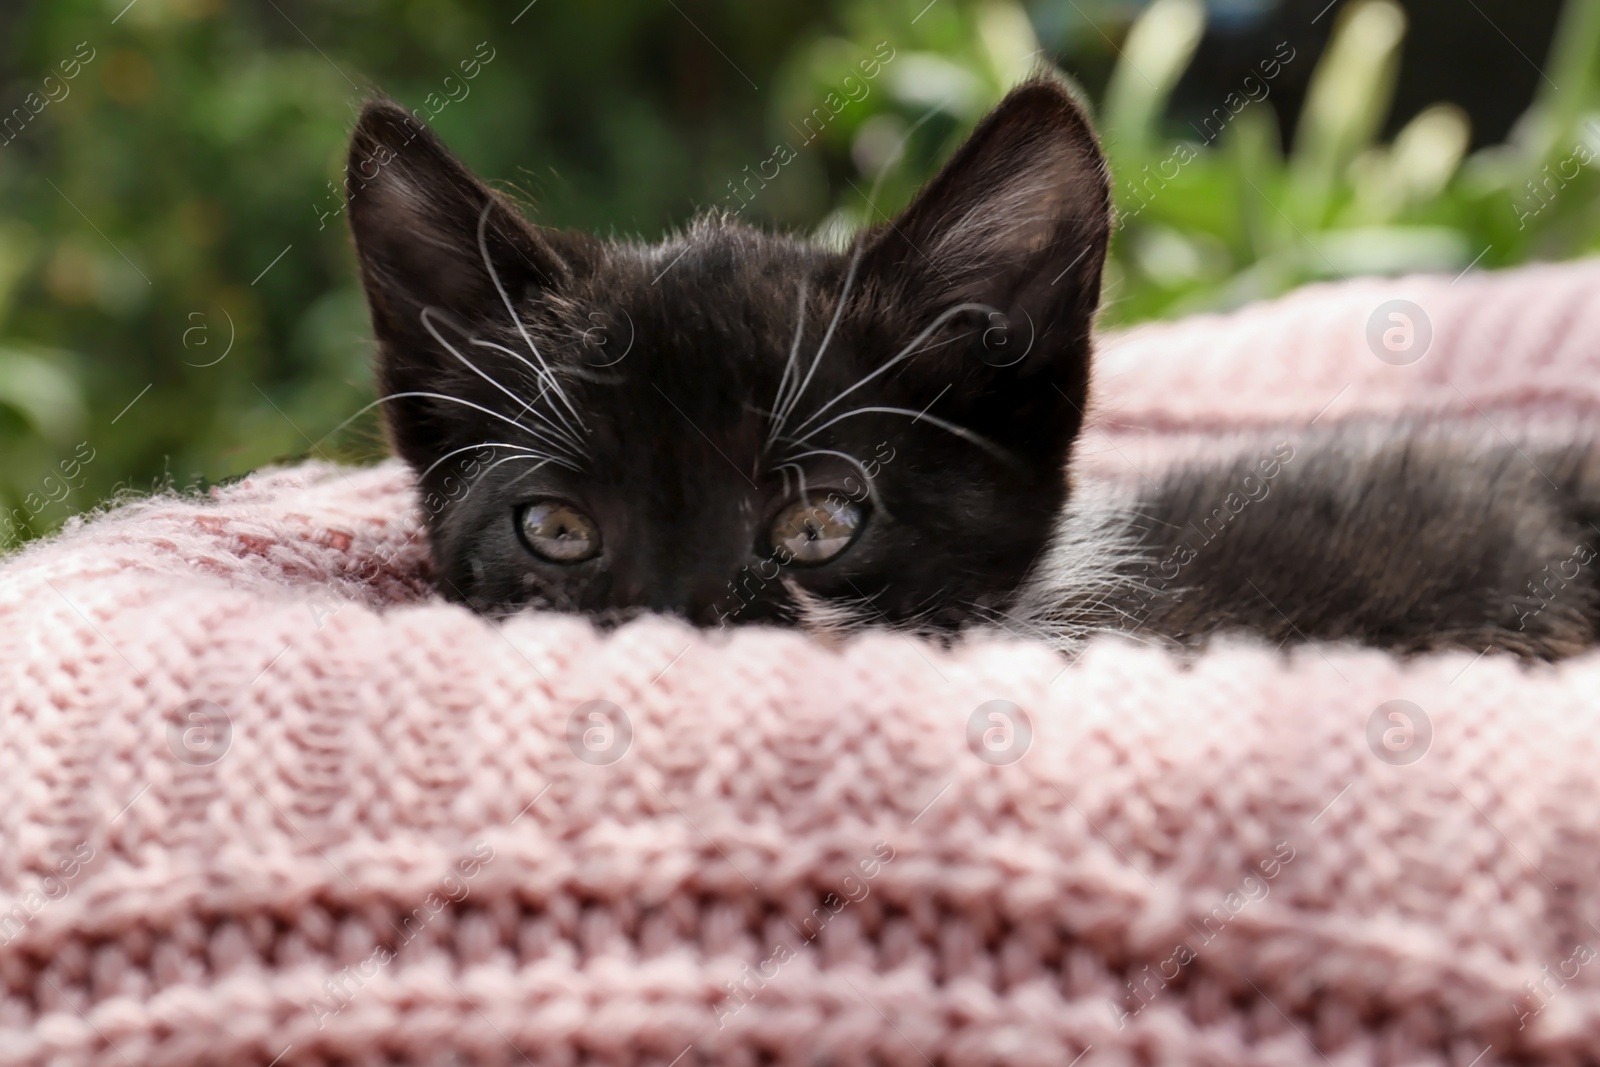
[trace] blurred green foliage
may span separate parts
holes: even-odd
[[[1200,108],[1211,117],[1180,127],[1169,120],[1169,96],[1192,59],[1207,17],[1200,0],[1157,0],[1148,6],[1085,0],[1066,9],[1001,0],[848,0],[799,6],[663,0],[492,2],[488,0],[240,0],[40,0],[0,23],[0,456],[0,550],[122,490],[210,483],[295,455],[367,459],[383,449],[376,413],[337,436],[329,432],[372,399],[369,337],[337,194],[346,134],[359,101],[376,87],[434,113],[440,134],[476,168],[520,198],[541,223],[654,239],[702,209],[737,211],[749,223],[810,229],[835,239],[898,210],[991,104],[1042,61],[1085,77],[1115,173],[1120,222],[1107,281],[1108,325],[1237,305],[1312,280],[1378,272],[1464,269],[1578,255],[1600,246],[1596,156],[1600,154],[1600,0],[1569,0],[1542,88],[1506,143],[1468,155],[1467,116],[1447,101],[1422,111],[1381,144],[1407,19],[1392,0],[1346,0],[1326,50],[1288,40],[1240,69],[1237,89]],[[1307,102],[1286,138],[1268,101],[1285,66],[1315,66]]]
[[[1568,0],[1543,86],[1506,143],[1466,156],[1470,133],[1465,112],[1443,100],[1412,117],[1388,144],[1376,140],[1389,115],[1406,14],[1393,0],[1353,0],[1338,7],[1331,41],[1319,56],[1292,40],[1269,48],[1238,72],[1237,88],[1207,104],[1200,124],[1173,129],[1166,120],[1170,93],[1193,58],[1207,15],[1201,0],[1155,0],[1129,28],[1118,49],[1118,63],[1094,108],[1112,167],[1120,219],[1107,278],[1105,325],[1237,306],[1313,281],[1365,274],[1460,270],[1579,255],[1600,249],[1600,172],[1589,163],[1600,156],[1600,0]],[[890,6],[867,4],[851,11],[851,45],[827,41],[802,52],[797,68],[814,72],[792,99],[814,96],[832,80],[828,63],[886,35],[901,47],[884,95],[863,100],[846,130],[855,163],[884,189],[874,209],[850,186],[840,194],[837,210],[855,226],[894,211],[1019,73],[1018,58],[1042,50],[1020,8],[1008,4],[936,5],[909,33],[885,15]],[[1309,95],[1287,139],[1267,102],[1277,80],[1291,64],[1315,64]]]

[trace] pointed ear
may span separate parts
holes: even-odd
[[[1086,115],[1059,81],[1041,76],[1014,89],[992,111],[897,220],[870,238],[861,267],[902,313],[925,325],[945,310],[962,303],[985,305],[1000,314],[976,313],[964,317],[971,346],[947,346],[923,367],[941,377],[986,375],[987,416],[1014,424],[1029,418],[1063,420],[1075,434],[1086,398],[1090,336],[1113,219],[1108,168]]]
[[[457,160],[430,129],[392,101],[379,99],[365,105],[352,135],[347,166],[348,214],[379,351],[379,384],[384,395],[419,391],[450,392],[449,384],[473,375],[428,329],[422,312],[447,339],[460,330],[489,335],[514,328],[507,301],[524,313],[529,298],[561,289],[586,264],[587,243],[570,236],[537,229]],[[425,399],[410,398],[384,406],[397,449],[409,461],[425,460],[446,436],[442,429],[462,416]]]

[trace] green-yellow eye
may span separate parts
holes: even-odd
[[[533,553],[549,561],[559,563],[577,563],[592,558],[599,552],[601,543],[598,528],[590,518],[570,505],[560,501],[547,500],[534,502],[522,508],[519,519],[523,539]]]
[[[866,513],[855,503],[826,501],[795,502],[781,511],[773,522],[770,532],[770,543],[773,550],[788,553],[794,562],[801,564],[821,564],[838,556],[855,540],[864,525]]]

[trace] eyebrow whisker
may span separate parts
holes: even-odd
[[[441,345],[476,374],[521,405],[523,412],[533,411],[531,403],[487,374],[450,344],[434,326],[429,316],[436,310],[431,307],[424,307],[419,316],[425,328],[434,338]],[[531,434],[542,437],[551,445],[560,445],[565,450],[577,442],[570,443],[552,438],[542,430],[524,426],[520,422],[512,422]]]
[[[949,319],[965,311],[975,310],[999,313],[990,305],[975,303],[962,303],[952,306],[941,313],[922,331],[896,355],[821,406],[795,428],[796,433],[801,432],[830,408],[849,394],[890,369],[899,363],[921,352],[920,345]]]
[[[813,429],[806,435],[795,440],[795,444],[806,444],[818,433],[845,419],[866,413],[880,413],[904,415],[916,421],[924,421],[966,441],[1009,464],[1020,464],[1018,458],[1012,453],[985,437],[958,425],[928,414],[910,409],[891,406],[864,406],[842,413]]]
[[[503,488],[509,488],[552,461],[547,458],[516,477]],[[493,463],[484,473],[485,475],[495,467],[503,463],[515,460],[528,460],[538,458],[533,456],[519,455],[506,457]]]
[[[799,460],[816,456],[830,456],[840,458],[854,465],[860,472],[866,484],[869,497],[877,510],[889,517],[890,513],[882,501],[873,478],[867,471],[864,463],[852,455],[840,451],[828,449],[813,449],[799,453],[792,453],[784,457],[784,467],[795,466]]]
[[[800,383],[777,418],[774,433],[781,432],[782,427],[795,408],[815,374],[828,347],[845,310],[865,247],[864,242],[858,236],[837,306],[804,379]]]
[[[795,334],[773,404],[773,421],[769,423],[769,429],[763,451],[769,450],[781,428],[777,413],[783,410],[786,399],[786,392],[792,381],[798,379],[797,361],[804,330],[807,291],[805,278],[802,278],[799,288],[797,320]]]
[[[379,398],[361,409],[341,426],[346,424],[374,406],[394,400],[408,398],[429,398],[458,404],[468,407],[513,426],[525,432],[529,432],[529,428],[506,415],[464,399],[437,392],[417,390],[394,393]],[[579,470],[571,458],[562,456],[552,457],[552,461],[573,470]]]
[[[553,380],[546,378],[541,372],[518,353],[498,343],[470,336],[468,340],[471,345],[495,350],[520,361],[532,370],[541,383],[539,395],[531,402],[519,399],[524,406],[523,411],[538,415],[545,424],[574,450],[582,452],[582,445],[566,427],[565,421],[560,427],[535,405],[552,391]],[[555,414],[560,415],[558,408]]]
[[[486,237],[488,218],[493,206],[493,200],[486,202],[479,219],[477,237],[480,253],[496,290],[519,332],[558,395],[580,426],[584,425],[577,410],[556,381],[550,368],[538,350],[509,297],[488,252]],[[570,432],[577,434],[576,430],[556,408],[557,413]]]
[[[480,442],[474,444],[455,449],[443,455],[418,475],[417,480],[420,484],[435,469],[453,456],[466,452],[484,448],[506,448],[551,459],[555,458],[522,445],[504,442]]]

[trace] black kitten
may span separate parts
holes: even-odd
[[[1348,638],[1405,649],[1493,645],[1544,657],[1570,652],[1592,641],[1598,598],[1588,548],[1600,485],[1583,454],[1550,458],[1554,487],[1513,453],[1386,438],[1361,447],[1345,432],[1287,445],[1299,458],[1276,457],[1270,492],[1239,511],[1224,503],[1246,477],[1265,478],[1256,465],[1181,472],[1137,500],[1069,488],[1068,466],[1087,400],[1091,334],[1112,218],[1106,164],[1084,114],[1060,85],[1045,78],[1018,87],[986,119],[902,215],[838,251],[712,218],[657,246],[536,228],[470,173],[411,115],[387,101],[367,106],[352,137],[349,211],[380,351],[379,381],[396,450],[419,474],[438,582],[445,595],[490,614],[537,606],[617,620],[644,609],[677,613],[703,625],[760,620],[832,628],[877,622],[939,631],[996,620],[1066,645],[1100,628],[1189,642],[1224,628],[1249,628],[1275,639]],[[1582,546],[1587,558],[1531,611],[1528,589]]]

